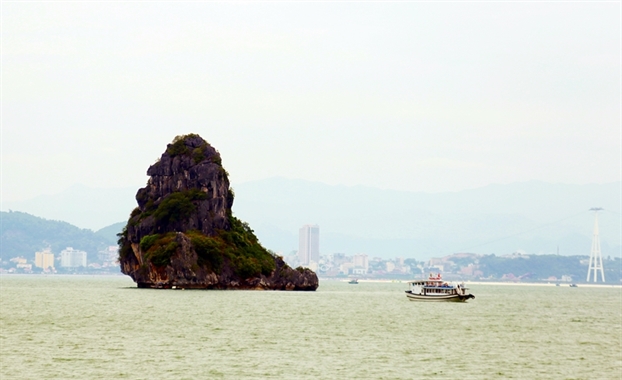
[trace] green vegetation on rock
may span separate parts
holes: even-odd
[[[186,154],[188,153],[188,149],[184,142],[186,135],[181,135],[183,136],[176,136],[171,144],[170,143],[167,147],[166,153],[170,156],[173,157]]]
[[[144,258],[152,263],[156,266],[165,266],[169,264],[171,258],[176,252],[179,246],[179,244],[175,241],[176,233],[171,232],[164,234],[148,235],[142,238],[140,242],[140,247],[144,254]]]
[[[206,143],[201,146],[190,151],[187,145],[186,147],[185,140],[188,138],[200,138],[200,136],[196,134],[188,134],[186,135],[179,135],[174,138],[171,144],[168,145],[166,152],[170,157],[173,157],[183,155],[191,155],[195,163],[200,162],[204,157],[207,150],[208,144]]]
[[[133,253],[131,245],[127,239],[128,235],[127,224],[121,232],[117,234],[118,239],[117,243],[119,247],[119,252],[118,250],[119,257],[119,261],[125,260],[129,255]]]
[[[262,274],[268,276],[275,270],[275,264],[274,255],[263,247],[248,224],[230,215],[231,231],[219,230],[216,236],[207,236],[199,231],[189,231],[185,233],[190,239],[193,248],[197,255],[197,266],[206,270],[217,273],[222,270],[223,265],[226,261],[233,271],[242,278],[248,278]],[[164,266],[169,264],[171,258],[177,251],[179,244],[175,241],[176,233],[171,232],[163,234],[153,234],[144,236],[141,240],[139,245],[145,259],[156,266]],[[121,247],[119,251],[120,259],[123,259],[132,252],[130,244],[126,241],[127,229],[119,235],[119,243]]]
[[[206,236],[198,231],[191,231],[186,234],[190,237],[192,245],[198,257],[197,262],[198,265],[210,271],[216,272],[220,272],[222,268],[223,260],[225,253],[224,248],[225,248],[220,239]]]
[[[175,192],[164,198],[153,212],[153,215],[158,223],[165,224],[171,222],[176,222],[184,219],[188,217],[196,210],[195,201],[203,200],[206,198],[206,194],[198,189],[192,189],[187,191]],[[150,210],[146,210],[147,214]]]
[[[269,275],[275,268],[275,264],[273,255],[263,247],[261,246],[249,225],[232,216],[229,219],[232,227],[231,231],[222,231],[223,238],[231,247],[235,248],[234,252],[236,256],[233,261],[234,267],[239,275],[245,278],[260,274]]]

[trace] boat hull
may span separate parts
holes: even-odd
[[[407,291],[406,294],[409,300],[413,301],[432,302],[465,302],[471,298],[476,298],[472,294],[462,295],[453,294],[451,295],[423,295],[413,294]]]

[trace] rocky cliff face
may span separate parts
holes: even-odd
[[[157,162],[148,169],[147,173],[150,177],[146,187],[138,190],[136,197],[138,203],[119,239],[119,257],[122,273],[129,275],[141,287],[164,288],[250,289],[299,290],[314,290],[319,286],[316,274],[307,269],[292,269],[279,257],[271,253],[260,245],[250,226],[234,217],[231,211],[234,195],[230,188],[227,173],[222,166],[220,154],[198,135],[177,136]]]

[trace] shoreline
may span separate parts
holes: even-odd
[[[557,286],[557,283],[540,283],[518,282],[492,282],[470,281],[465,281],[465,284],[474,285],[482,285],[505,286],[536,286],[551,287],[570,287],[570,283],[559,283],[559,286]],[[597,283],[572,283],[577,285],[577,287],[605,288],[617,288],[622,289],[622,285],[615,284]]]
[[[129,277],[121,273],[110,272],[90,273],[6,273],[0,273],[0,278],[8,276],[13,277],[23,276],[34,277],[38,276],[45,277],[116,277]],[[481,281],[474,281],[466,280],[454,282],[464,282],[464,284],[469,286],[473,285],[478,286],[529,286],[552,287],[570,287],[570,283],[540,282]],[[592,283],[586,283],[576,282],[577,287],[588,288],[607,288],[622,289],[622,284]],[[412,280],[394,279],[358,279],[358,283],[400,283],[405,284]],[[335,281],[347,283],[352,278],[325,278],[319,277],[319,281]]]
[[[467,285],[485,286],[489,285],[494,286],[533,286],[552,287],[570,287],[570,283],[559,283],[559,286],[555,283],[547,282],[549,283],[535,282],[516,282],[490,281],[471,281],[467,280],[463,282]],[[622,289],[622,284],[592,283],[572,283],[577,285],[577,287],[604,288],[615,288]],[[407,283],[411,280],[391,279],[358,279],[358,283]],[[323,278],[319,280],[347,282],[352,279]]]

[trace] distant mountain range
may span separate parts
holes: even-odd
[[[558,252],[564,255],[590,255],[594,216],[588,209],[600,206],[606,210],[599,213],[601,246],[604,255],[620,255],[620,183],[584,185],[553,184],[536,181],[503,185],[491,185],[473,190],[439,193],[423,193],[388,190],[365,187],[330,186],[321,183],[278,178],[245,183],[235,186],[236,198],[234,209],[236,215],[250,224],[264,243],[273,249],[285,253],[297,249],[298,228],[305,224],[318,224],[320,228],[320,248],[322,253],[342,252],[350,254],[361,253],[382,257],[412,257],[422,259],[460,252],[508,254],[520,250],[533,254]]]
[[[66,222],[43,219],[26,213],[13,212],[0,212],[1,223],[0,224],[0,260],[5,261],[14,257],[21,256],[29,260],[34,260],[35,253],[49,247],[57,256],[63,249],[69,247],[85,251],[93,261],[98,251],[110,246],[116,245],[116,238],[112,231],[102,230],[95,232],[88,229],[81,229]]]
[[[491,185],[476,189],[441,193],[426,193],[389,190],[359,186],[337,186],[295,179],[273,178],[233,185],[236,195],[233,210],[237,217],[248,222],[266,247],[285,255],[298,248],[298,229],[305,224],[318,224],[320,228],[320,250],[322,254],[340,252],[349,254],[360,253],[386,258],[399,256],[425,259],[460,252],[508,254],[517,251],[535,254],[589,255],[595,215],[587,210],[595,206],[606,209],[598,213],[602,255],[620,256],[620,183],[580,185],[554,184],[535,181],[503,185]],[[49,219],[62,220],[113,237],[120,230],[136,203],[134,196],[138,189],[99,189],[76,185],[59,194],[42,196],[22,202],[3,202],[1,209],[21,211]]]
[[[135,195],[138,188],[93,188],[80,184],[76,184],[59,193],[50,195],[42,195],[31,199],[20,201],[2,201],[1,211],[7,211],[11,210],[24,212],[50,220],[64,221],[76,226],[96,231],[102,228],[121,221],[126,221],[130,213],[136,206]]]

